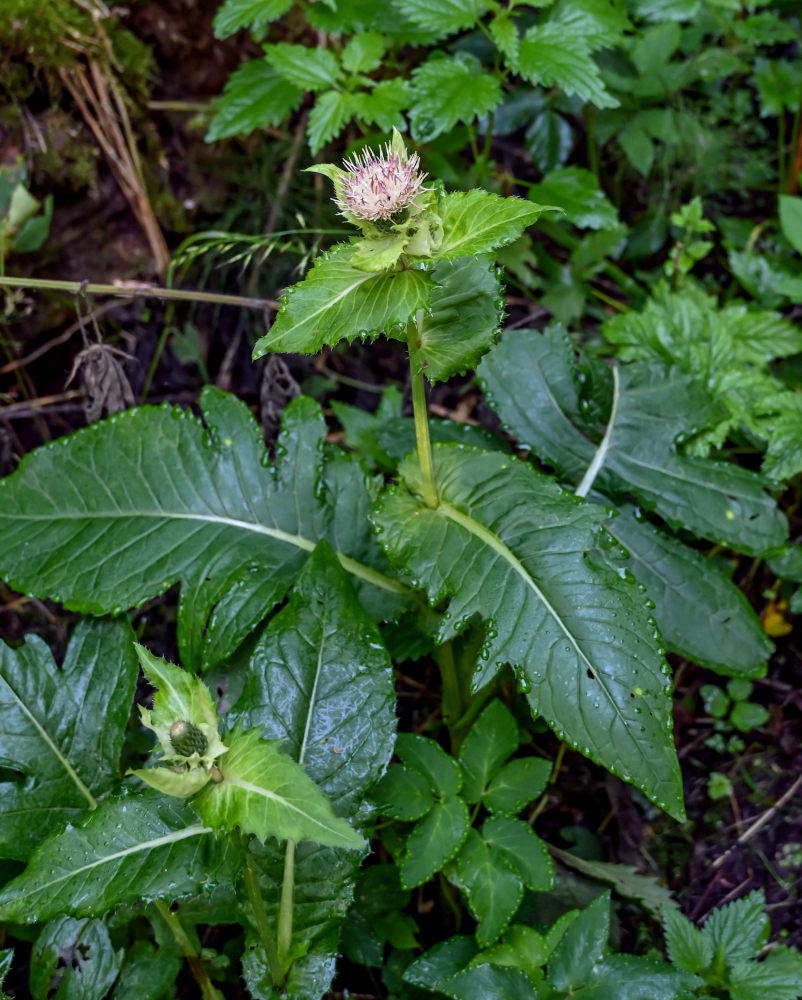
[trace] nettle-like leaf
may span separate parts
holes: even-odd
[[[676,441],[695,427],[705,426],[714,407],[704,390],[688,377],[657,363],[630,364],[619,369],[615,394],[605,418],[607,425],[593,421],[592,433],[583,425],[578,371],[570,342],[561,327],[551,327],[543,334],[527,330],[512,331],[482,365],[480,374],[490,401],[511,433],[571,481],[579,481],[593,461],[596,472],[593,488],[612,497],[631,492],[646,508],[654,510],[670,524],[744,553],[759,555],[782,544],[787,532],[786,521],[756,475],[735,465],[684,455]]]
[[[473,26],[489,8],[489,4],[482,0],[392,0],[392,5],[413,22],[425,29],[445,35]]]
[[[502,98],[501,84],[495,76],[482,70],[479,60],[467,53],[459,53],[451,58],[436,53],[412,72],[410,118],[413,136],[419,141],[430,141],[442,133],[450,131],[458,122],[469,123],[494,110]]]
[[[802,956],[798,951],[777,947],[761,962],[736,962],[730,969],[728,989],[732,1000],[797,1000],[802,992]]]
[[[406,487],[392,487],[378,503],[373,518],[387,552],[434,601],[451,598],[440,632],[441,642],[451,637],[477,613],[486,623],[486,636],[473,682],[474,690],[486,683],[506,664],[511,664],[533,710],[571,745],[638,787],[675,816],[683,816],[680,776],[671,734],[670,683],[653,621],[637,586],[611,569],[603,557],[605,509],[570,497],[553,481],[518,460],[463,447],[439,445],[434,448],[439,504],[432,510],[420,501],[420,471],[410,458],[399,467]]]
[[[46,644],[38,636],[29,636],[24,645],[14,650],[0,642],[0,763],[6,771],[6,779],[0,786],[4,806],[0,814],[0,856],[24,860],[48,834],[70,822],[78,822],[111,788],[120,771],[120,755],[137,679],[137,666],[131,643],[134,635],[126,621],[81,622],[73,633],[62,668],[58,669]],[[19,772],[19,780],[8,781],[9,772]]]
[[[212,387],[202,394],[202,408],[208,431],[190,413],[171,407],[132,409],[30,453],[13,475],[0,482],[0,534],[6,541],[0,552],[0,572],[16,589],[61,600],[68,608],[96,614],[136,605],[182,581],[178,628],[182,660],[187,667],[208,666],[229,654],[285,594],[319,539],[328,538],[347,570],[361,579],[360,595],[380,618],[392,617],[402,605],[405,588],[380,568],[387,565],[368,529],[367,514],[378,485],[364,476],[354,476],[351,464],[343,456],[323,457],[325,423],[317,405],[307,398],[294,401],[285,412],[275,466],[269,467],[260,430],[244,404]],[[49,555],[36,562],[28,557],[32,547]]]
[[[676,910],[668,909],[663,913],[663,924],[666,941],[667,954],[672,964],[678,969],[693,974],[701,972],[711,964],[714,954],[713,942],[706,935],[681,913]]]
[[[145,899],[174,899],[210,891],[218,884],[232,880],[242,863],[235,850],[216,843],[212,831],[187,804],[148,789],[140,794],[128,794],[104,800],[81,826],[69,826],[64,832],[52,835],[35,851],[24,873],[6,885],[0,893],[0,919],[33,924],[65,912],[75,916],[99,916],[116,906]]]
[[[294,111],[303,97],[303,91],[285,79],[263,58],[243,63],[230,76],[218,101],[206,135],[206,141],[211,142],[236,135],[246,135],[259,128],[278,125]]]
[[[564,212],[566,221],[570,222],[580,228],[608,230],[617,227],[619,219],[616,209],[599,185],[598,179],[593,172],[576,167],[561,167],[550,172],[537,184],[530,188],[529,197],[533,200],[556,206]]]
[[[568,94],[574,95],[601,108],[612,108],[619,106],[619,101],[609,93],[604,84],[598,66],[593,57],[591,47],[582,35],[567,33],[563,25],[549,22],[528,28],[520,42],[512,68],[530,83],[547,86],[558,86]]]
[[[746,896],[713,910],[702,927],[702,932],[714,947],[714,958],[731,965],[736,962],[748,960],[756,956],[769,934],[769,919],[765,912],[765,897],[762,891],[754,891]]]
[[[283,840],[312,840],[323,845],[356,849],[364,848],[363,839],[346,821],[336,816],[328,800],[300,765],[280,751],[278,741],[265,741],[258,730],[236,730],[226,737],[227,752],[217,763],[223,780],[210,782],[192,802],[205,822],[217,829],[231,829],[238,827],[264,841],[271,836]]]
[[[264,46],[267,62],[286,80],[303,91],[314,91],[328,89],[336,85],[344,76],[338,59],[334,52],[328,49],[313,48],[303,45],[295,45],[283,42]]]
[[[363,613],[348,578],[327,546],[321,544],[305,568],[288,603],[265,630],[250,659],[242,695],[233,712],[246,725],[260,726],[263,736],[279,742],[329,798],[338,814],[358,820],[366,815],[365,794],[384,771],[391,756],[395,729],[393,681],[389,661],[376,628]],[[354,883],[361,858],[359,852],[302,843],[296,847],[294,922],[297,957],[290,973],[290,985],[299,997],[323,994],[330,984],[339,948],[339,930],[352,897]],[[267,913],[276,916],[284,871],[284,848],[272,843],[251,848]],[[253,950],[242,959],[246,981],[272,995],[267,961],[256,937]]]
[[[314,266],[303,281],[289,289],[271,329],[254,347],[254,359],[270,351],[317,353],[325,344],[333,345],[344,339],[349,342],[357,337],[374,338],[383,332],[390,336],[397,335],[415,313],[428,305],[432,285],[424,272],[410,269],[397,272],[371,272],[357,269],[349,262],[355,248],[351,245],[342,245],[317,258]]]
[[[802,330],[777,313],[736,304],[719,308],[714,298],[692,286],[677,294],[660,285],[641,313],[630,312],[606,322],[602,332],[623,360],[658,358],[666,360],[704,384],[712,397],[722,405],[723,412],[715,413],[688,447],[694,454],[706,455],[712,447],[721,445],[732,430],[742,427],[769,447],[763,470],[776,479],[789,478],[802,469],[802,452],[797,441],[801,421],[798,395],[770,373],[771,362],[802,351]]]
[[[270,22],[283,16],[292,6],[292,0],[224,0],[214,17],[214,30],[216,38],[223,39],[243,28],[248,28],[255,33],[265,28]]]

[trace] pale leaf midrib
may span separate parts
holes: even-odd
[[[284,797],[266,788],[254,784],[243,779],[226,774],[224,783],[229,786],[242,788],[244,790],[273,801],[309,822],[339,838],[343,839],[340,831],[296,805]]]
[[[51,514],[16,515],[7,519],[15,521],[77,521],[131,519],[156,519],[168,522],[186,520],[226,526],[271,538],[310,552],[314,550],[316,542],[299,534],[295,534],[265,525],[234,518],[186,512],[121,509],[106,512],[60,513],[55,517]],[[407,587],[367,565],[337,551],[337,556],[342,566],[350,573],[387,591],[407,595],[412,593]],[[0,523],[5,518],[0,514]]]

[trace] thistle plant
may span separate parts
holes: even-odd
[[[677,440],[710,411],[706,392],[681,371],[647,359],[611,366],[577,354],[564,329],[500,331],[504,300],[494,254],[538,220],[546,206],[480,191],[448,192],[427,177],[397,131],[383,150],[311,168],[331,179],[339,212],[355,226],[354,237],[322,254],[302,282],[287,290],[273,325],[253,350],[314,353],[324,346],[385,335],[408,353],[414,420],[393,411],[389,393],[376,416],[360,415],[362,437],[349,433],[347,407],[337,409],[353,454],[328,443],[325,416],[315,401],[300,396],[285,410],[274,463],[248,407],[212,386],[200,396],[201,418],[169,406],[135,408],[32,452],[0,486],[0,574],[19,591],[56,599],[85,614],[118,614],[180,583],[177,634],[183,670],[136,647],[140,667],[157,693],[140,720],[159,740],[154,757],[122,778],[118,766],[138,669],[130,627],[124,620],[79,625],[61,671],[36,638],[17,651],[0,645],[0,690],[12,722],[4,766],[27,776],[31,757],[47,763],[0,821],[0,850],[27,866],[0,891],[0,920],[49,924],[42,941],[68,933],[59,921],[86,917],[96,930],[105,914],[147,897],[179,943],[207,1000],[216,994],[180,919],[183,900],[196,921],[214,923],[218,891],[226,924],[234,906],[243,928],[239,970],[254,997],[314,999],[328,991],[367,836],[381,836],[395,864],[396,897],[437,876],[460,889],[476,932],[442,944],[451,957],[427,984],[450,997],[542,994],[561,998],[594,983],[655,981],[653,968],[605,958],[606,902],[547,936],[518,921],[524,890],[546,891],[553,879],[549,850],[519,814],[547,789],[549,762],[519,752],[526,707],[568,745],[630,783],[678,821],[684,817],[681,778],[672,736],[671,687],[665,647],[730,676],[759,677],[771,648],[759,621],[731,580],[669,529],[758,556],[782,547],[788,526],[758,476],[734,465],[684,453]],[[443,732],[399,735],[389,645],[399,661],[428,654],[441,671]],[[513,455],[507,441],[475,428],[428,420],[426,386],[475,368],[486,398],[526,455]],[[231,676],[233,705],[221,718],[202,673]],[[680,1000],[696,983],[662,970],[665,1000]],[[425,969],[409,966],[406,982],[421,986]],[[35,834],[24,810],[48,817]],[[574,955],[593,954],[574,980]],[[599,926],[594,953],[581,942]],[[31,539],[50,558],[31,560]]]

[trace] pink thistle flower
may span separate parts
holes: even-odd
[[[387,144],[383,153],[376,154],[371,150],[366,150],[343,163],[347,173],[342,178],[342,196],[335,200],[342,213],[346,212],[360,219],[373,222],[388,219],[413,204],[421,188],[426,175],[418,172],[420,161],[418,155],[395,151]]]

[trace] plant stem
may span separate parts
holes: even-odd
[[[294,898],[294,870],[295,844],[294,840],[288,840],[286,846],[284,871],[279,912],[278,933],[278,951],[281,962],[286,966],[292,938]]]
[[[167,925],[187,962],[193,975],[201,990],[203,1000],[221,1000],[221,996],[213,985],[209,978],[208,973],[197,951],[185,931],[177,915],[172,911],[164,900],[156,899],[155,905],[162,918]]]
[[[461,717],[464,711],[461,686],[458,678],[453,649],[451,642],[445,642],[434,651],[440,672],[442,684],[442,698],[443,718],[451,734],[452,750],[454,750],[455,737],[452,729]]]
[[[414,420],[417,444],[418,459],[420,464],[422,481],[422,493],[424,501],[429,508],[436,508],[439,503],[434,476],[432,453],[429,433],[425,384],[422,366],[419,362],[418,347],[418,333],[423,323],[423,309],[418,309],[415,322],[408,325],[408,341]]]
[[[43,279],[9,276],[0,276],[0,287],[25,288],[66,292],[77,295],[78,293],[119,296],[127,298],[148,297],[174,301],[208,302],[253,309],[278,308],[278,303],[273,300],[252,298],[193,290],[165,288],[142,282],[122,282],[113,285],[50,279]]]
[[[280,961],[275,939],[267,917],[257,877],[249,854],[243,874],[246,890],[251,904],[260,938],[265,951],[271,976],[276,987],[280,987],[284,980],[284,972]]]

